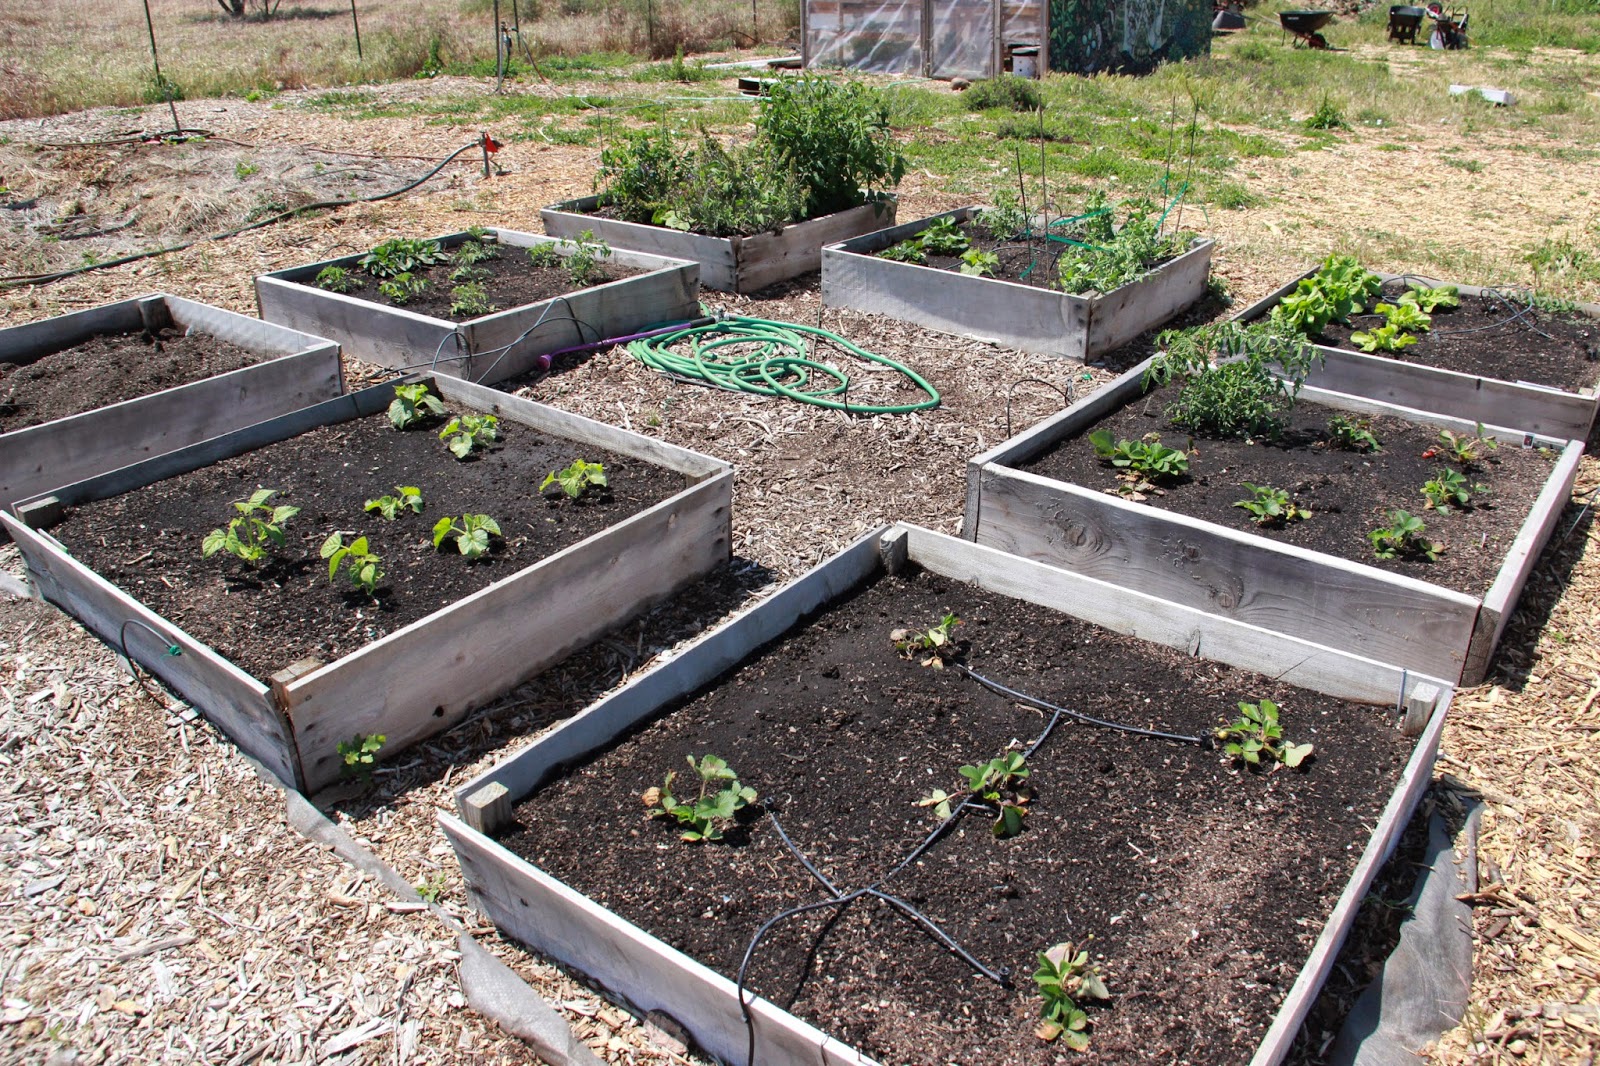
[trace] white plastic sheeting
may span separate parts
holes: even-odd
[[[941,78],[979,78],[995,75],[998,51],[1002,67],[1006,48],[1012,45],[1041,45],[1042,0],[805,0],[805,54],[807,66],[849,68],[874,73],[925,74]]]

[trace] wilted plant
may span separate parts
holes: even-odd
[[[1066,941],[1038,954],[1038,968],[1032,976],[1043,1000],[1040,1011],[1042,1020],[1035,1030],[1037,1036],[1046,1041],[1061,1039],[1073,1050],[1082,1051],[1088,1048],[1087,1015],[1078,1005],[1086,999],[1109,1000],[1110,994],[1094,965],[1090,962],[1088,952]]]
[[[941,670],[944,666],[944,659],[954,656],[955,646],[951,641],[953,630],[961,622],[953,613],[946,613],[939,623],[929,628],[916,631],[900,628],[891,631],[890,638],[896,648],[904,658],[913,659],[923,656],[922,665]]]

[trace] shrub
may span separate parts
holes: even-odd
[[[775,82],[761,102],[756,122],[758,139],[771,151],[774,161],[792,171],[808,191],[805,217],[812,218],[853,207],[865,202],[866,196],[896,186],[904,174],[907,164],[889,123],[889,107],[881,93],[860,83],[810,76]]]
[[[1037,83],[1031,79],[1009,75],[1004,75],[995,78],[978,81],[966,91],[964,102],[968,110],[984,110],[1002,108],[1014,111],[1038,111],[1044,108],[1043,95]]]

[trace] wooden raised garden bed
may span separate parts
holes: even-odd
[[[451,413],[490,412],[499,419],[500,441],[479,457],[457,463],[432,427],[397,432],[384,414],[396,394],[391,381],[23,502],[0,518],[16,540],[41,592],[113,646],[123,647],[282,779],[310,792],[341,776],[340,742],[382,734],[384,756],[444,728],[729,558],[731,469],[721,461],[461,380],[442,376],[427,380]],[[201,539],[260,486],[281,491],[271,502],[304,508],[283,526],[289,544],[256,571],[224,553],[201,560]],[[386,574],[370,599],[344,580],[332,583],[318,548],[332,531],[369,538]],[[503,534],[488,557],[472,563],[453,550],[453,538],[436,551],[429,533],[439,517],[466,512],[496,516]],[[596,499],[539,495],[543,474],[575,459],[604,460],[611,488]],[[363,497],[386,496],[397,483],[422,489],[424,510],[389,521],[363,511]]]
[[[632,272],[630,276],[460,321],[318,288],[313,281],[324,268],[337,267],[357,275],[360,255],[347,256],[257,276],[255,286],[262,318],[337,339],[349,355],[395,370],[440,373],[489,384],[530,371],[540,356],[566,348],[698,316],[698,268],[694,263],[615,248],[603,266]],[[490,229],[487,234],[503,249],[502,258],[527,264],[524,250],[549,245],[565,258],[573,248],[551,238],[505,229]],[[454,249],[472,237],[460,232],[436,238],[444,249]]]
[[[0,383],[6,402],[0,410],[0,506],[5,509],[21,499],[340,395],[343,387],[339,346],[323,339],[190,300],[157,293],[0,330],[0,364],[11,364]]]
[[[1452,688],[1411,672],[1123,589],[916,527],[896,526],[872,534],[456,791],[461,818],[440,815],[475,902],[503,931],[599,982],[639,1011],[669,1013],[718,1061],[753,1062],[1053,1064],[1066,1052],[1034,1037],[1040,999],[1030,978],[1038,951],[1087,936],[1113,998],[1090,1012],[1090,1052],[1096,1062],[1278,1063],[1289,1049],[1370,884],[1427,785]],[[1084,714],[1191,735],[1206,734],[1243,699],[1276,698],[1288,737],[1317,747],[1301,768],[1253,773],[1203,745],[1109,730],[1024,707],[948,666],[936,672],[894,651],[890,627],[927,625],[947,609],[961,615],[956,662]],[[1033,795],[1021,834],[998,840],[976,812],[906,863],[944,817],[917,803],[930,789],[958,784],[957,765],[1027,748]],[[718,754],[756,795],[724,843],[683,844],[678,828],[650,818],[639,795],[676,769],[678,796],[694,796],[683,756]],[[735,980],[751,934],[785,909],[837,898],[802,866],[801,853],[843,893],[871,883],[917,908],[970,954],[961,961],[880,898],[781,922],[762,941],[745,983],[752,1030],[743,1021]],[[1013,986],[983,978],[1007,966]]]
[[[1562,439],[1585,440],[1592,427],[1600,397],[1600,305],[1581,304],[1570,315],[1533,311],[1534,324],[1565,323],[1555,341],[1520,325],[1528,316],[1504,328],[1483,330],[1476,338],[1494,340],[1486,349],[1439,355],[1436,333],[1456,329],[1451,320],[1464,318],[1459,312],[1437,311],[1431,331],[1420,335],[1418,343],[1396,356],[1364,353],[1332,344],[1318,344],[1327,362],[1307,375],[1306,383],[1330,391],[1369,397],[1422,410],[1446,412],[1468,420]],[[1489,289],[1460,284],[1463,311],[1493,308],[1505,319],[1513,316]],[[1263,317],[1302,280],[1317,273],[1314,267],[1236,316],[1246,322]],[[1519,360],[1559,347],[1564,354],[1551,365],[1527,368]],[[1400,276],[1382,274],[1389,295],[1405,291]],[[1446,282],[1408,275],[1404,280],[1435,287]]]
[[[1214,241],[1201,238],[1186,252],[1154,269],[1148,276],[1107,293],[1072,294],[991,277],[971,276],[935,267],[881,258],[876,254],[917,235],[934,222],[947,217],[964,224],[980,211],[978,207],[966,207],[834,244],[822,249],[822,291],[824,304],[883,314],[925,327],[1032,352],[1084,361],[1114,349],[1142,332],[1162,324],[1205,294]]]
[[[1185,436],[1166,422],[1163,395],[1145,396],[1141,381],[1148,359],[1101,391],[969,461],[964,536],[969,540],[1196,608],[1466,684],[1480,682],[1518,597],[1569,496],[1584,444],[1503,432],[1496,461],[1517,472],[1468,509],[1444,516],[1427,509],[1420,485],[1447,463],[1432,452],[1442,428],[1471,436],[1474,422],[1308,387],[1301,392],[1284,446],[1200,440],[1185,479],[1140,503],[1116,496],[1113,468],[1096,463],[1088,435],[1097,425],[1114,425],[1113,437],[1137,440],[1154,431],[1170,446],[1183,447]],[[1365,533],[1383,525],[1393,507],[1424,517],[1431,537],[1441,534],[1458,546],[1436,561],[1376,558]],[[1327,449],[1316,435],[1336,410],[1390,420],[1376,426],[1380,440],[1399,433],[1378,457]],[[1258,529],[1234,502],[1249,495],[1243,481],[1289,490],[1312,516],[1273,531]],[[1386,486],[1371,473],[1375,460],[1393,461],[1409,480]],[[1092,474],[1070,483],[1046,464],[1092,464]],[[1269,459],[1284,464],[1279,476],[1250,472],[1252,463]],[[1301,546],[1339,530],[1335,545]],[[1452,570],[1452,589],[1436,574],[1470,563],[1475,569]]]
[[[818,218],[785,225],[780,231],[743,237],[714,237],[662,227],[610,219],[596,213],[600,206],[598,195],[572,200],[540,210],[546,232],[555,237],[575,238],[587,229],[615,248],[627,248],[699,263],[701,284],[708,289],[747,294],[820,268],[823,246],[894,223],[897,202],[886,194],[878,200]]]

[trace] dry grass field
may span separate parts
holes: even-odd
[[[470,914],[458,869],[432,822],[454,783],[477,772],[654,661],[691,631],[670,615],[635,624],[381,772],[372,792],[336,791],[317,802],[408,881],[437,888],[443,915],[418,910],[286,831],[275,800],[212,729],[144,702],[110,652],[45,606],[0,603],[0,856],[0,1060],[20,1062],[490,1062],[532,1057],[466,1010],[453,975],[461,954],[444,919],[461,921],[539,990],[606,1062],[684,1062],[627,1015],[562,971],[501,940]],[[163,106],[37,114],[138,98],[143,21],[89,25],[99,12],[0,0],[0,110],[25,117],[0,122],[0,276],[68,270],[159,246],[197,240],[189,249],[46,284],[0,288],[0,326],[160,289],[253,314],[252,275],[367,247],[389,236],[441,233],[480,223],[539,231],[539,207],[590,190],[600,142],[620,129],[655,120],[739,133],[751,108],[724,78],[582,53],[520,71],[502,95],[481,75],[413,79],[398,58],[382,84],[349,65],[339,15],[223,25],[194,3],[157,2],[166,71],[186,88],[181,121],[207,135],[179,145],[141,138],[169,122]],[[1237,302],[1251,301],[1331,251],[1356,253],[1367,265],[1600,301],[1600,57],[1586,47],[1600,18],[1541,4],[1524,22],[1484,27],[1489,46],[1453,55],[1387,45],[1371,16],[1335,23],[1329,55],[1291,48],[1268,20],[1205,58],[1143,78],[1049,78],[1043,142],[1009,113],[970,112],[946,85],[911,80],[888,88],[914,166],[901,191],[903,219],[985,198],[1045,157],[1054,196],[1147,190],[1170,172],[1191,183],[1183,224],[1219,239],[1215,270]],[[1586,458],[1575,497],[1537,569],[1487,683],[1458,695],[1438,767],[1454,794],[1484,802],[1473,994],[1465,1020],[1429,1053],[1445,1064],[1593,1064],[1600,1041],[1600,544],[1590,505],[1600,465]],[[1109,375],[821,306],[816,275],[754,297],[706,296],[712,307],[825,326],[917,368],[945,394],[945,406],[922,417],[860,419],[679,386],[610,351],[532,385],[534,399],[714,453],[737,464],[730,611],[887,520],[908,519],[950,532],[960,524],[964,458],[1060,407],[1048,390],[1021,389],[1009,412],[995,386],[1031,377],[1090,390]],[[480,64],[456,7],[387,0],[361,12],[368,55],[424,55],[433,36]],[[411,181],[485,129],[507,143],[487,179],[472,152],[406,196],[304,216],[217,242],[205,236],[317,199],[369,196]],[[1506,109],[1447,92],[1451,83],[1510,88],[1518,100]],[[1369,972],[1359,950],[1342,960],[1341,998]],[[1309,130],[1304,120],[1327,102],[1345,127]],[[1315,1062],[1330,1032],[1308,1030],[1300,1061]]]

